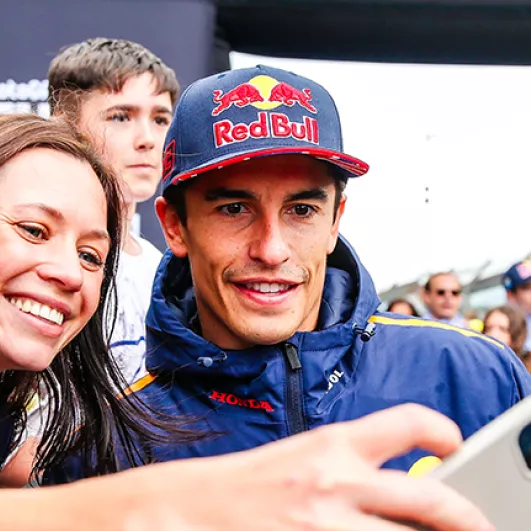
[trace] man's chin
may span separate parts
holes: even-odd
[[[287,341],[297,332],[296,328],[292,329],[293,328],[285,329],[285,322],[283,329],[275,328],[273,329],[270,324],[267,329],[261,328],[257,328],[247,331],[246,332],[243,338],[246,342],[252,345],[260,345],[264,346],[273,345]]]

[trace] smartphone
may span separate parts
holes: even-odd
[[[495,526],[498,531],[531,531],[531,397],[527,397],[467,439],[458,452],[447,458],[430,475],[455,489],[479,507]]]

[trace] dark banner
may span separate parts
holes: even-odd
[[[48,116],[46,75],[49,63],[61,47],[92,37],[122,38],[137,41],[149,48],[176,71],[179,80],[183,86],[211,72],[215,17],[215,6],[208,0],[90,0],[2,0],[2,14],[0,26],[0,113],[23,112],[34,112]],[[141,233],[160,248],[164,248],[164,241],[153,208],[153,202],[149,201],[139,206]]]

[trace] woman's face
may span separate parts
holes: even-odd
[[[495,311],[489,315],[484,324],[484,333],[493,337],[504,343],[512,348],[510,331],[510,322],[508,317],[503,312]]]
[[[43,148],[22,152],[0,168],[0,370],[13,369],[36,371],[45,369],[62,348],[70,342],[83,328],[97,309],[104,272],[104,266],[110,243],[107,227],[107,208],[104,192],[96,175],[88,163],[61,152]]]

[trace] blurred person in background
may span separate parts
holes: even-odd
[[[531,365],[529,357],[529,353],[524,347],[528,332],[527,322],[525,314],[516,306],[505,305],[490,309],[485,316],[483,333],[491,336],[506,344],[522,359],[529,371]]]
[[[506,292],[508,303],[521,309],[526,316],[527,326],[527,336],[524,347],[527,352],[531,351],[531,260],[524,260],[512,265],[502,276],[502,282]]]
[[[390,312],[417,317],[421,316],[420,315],[412,303],[407,300],[408,299],[399,298],[391,301],[388,306],[387,311]]]
[[[422,290],[422,300],[427,310],[423,318],[464,328],[467,328],[467,321],[460,312],[462,304],[462,286],[459,280],[453,272],[440,272],[431,275]]]

